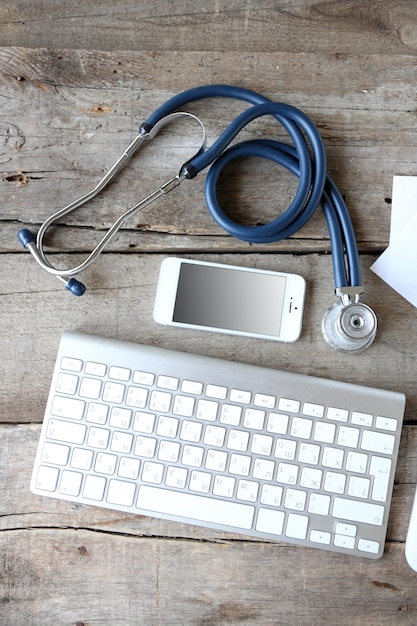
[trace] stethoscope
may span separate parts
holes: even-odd
[[[332,253],[335,294],[340,298],[325,313],[322,322],[322,332],[327,342],[333,347],[344,352],[357,353],[370,346],[376,336],[377,320],[373,310],[359,300],[363,290],[358,252],[354,231],[346,205],[337,187],[327,174],[324,144],[315,124],[300,110],[290,105],[274,102],[255,92],[243,88],[225,85],[208,85],[187,90],[170,99],[153,113],[140,128],[139,133],[118,160],[93,190],[52,215],[41,226],[36,237],[27,229],[19,230],[18,238],[44,270],[60,279],[72,294],[79,296],[85,292],[85,286],[74,277],[89,267],[117,233],[125,222],[156,199],[168,193],[186,179],[191,179],[210,165],[205,182],[205,200],[212,217],[230,235],[251,243],[269,243],[289,237],[305,225],[321,204],[329,231]],[[187,118],[199,125],[203,134],[200,149],[181,166],[177,175],[119,217],[85,260],[76,267],[62,270],[54,267],[47,259],[43,247],[43,240],[47,229],[64,216],[80,207],[101,192],[145,142],[153,139],[162,127],[180,118]],[[225,213],[219,203],[217,190],[220,173],[229,162],[242,157],[261,157],[276,162],[298,177],[299,181],[294,198],[284,213],[270,223],[257,226],[247,226],[236,223]],[[248,102],[252,106],[237,116],[210,147],[206,147],[206,133],[202,123],[195,115],[177,110],[188,103],[208,97],[222,97],[233,98]],[[252,121],[264,115],[272,115],[286,131],[292,140],[293,145],[267,139],[253,139],[230,145],[239,132]]]

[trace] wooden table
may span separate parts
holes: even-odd
[[[12,2],[4,0],[0,8],[1,297],[0,363],[0,622],[1,626],[184,625],[409,625],[417,623],[417,576],[404,561],[404,544],[417,478],[416,310],[369,270],[371,264],[388,244],[393,174],[416,175],[416,88],[417,4],[411,0],[320,2],[314,0],[201,2],[117,0]],[[405,392],[407,404],[384,558],[375,561],[296,547],[38,497],[29,492],[30,475],[59,338],[64,329],[82,331]],[[108,250],[84,276],[89,291],[79,300],[68,294],[57,280],[41,271],[16,240],[20,226],[37,227],[50,214],[93,187],[135,135],[139,126],[158,105],[182,89],[215,82],[241,85],[300,108],[315,121],[326,143],[329,172],[345,195],[358,238],[366,291],[364,299],[378,314],[379,330],[374,346],[361,355],[347,356],[328,349],[319,331],[322,312],[334,301],[330,250],[326,225],[320,210],[299,233],[277,244],[252,245],[230,238],[210,218],[203,199],[204,173],[145,210],[125,226]],[[161,259],[175,255],[303,274],[308,284],[303,336],[292,345],[159,327],[152,320],[152,306]],[[197,139],[191,129],[168,128],[139,155],[104,195],[51,231],[47,247],[59,264],[78,263],[117,215],[172,176]],[[288,206],[296,181],[270,164],[252,160],[232,167],[222,185],[222,201],[234,218],[248,224],[269,221]],[[210,142],[244,105],[221,102],[202,102],[189,108],[205,118]],[[245,136],[269,136],[275,127],[265,119],[246,131]]]

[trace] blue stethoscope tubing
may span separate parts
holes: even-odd
[[[207,98],[226,97],[248,102],[254,105],[237,116],[210,147],[201,152],[182,167],[187,178],[192,178],[210,165],[205,184],[205,197],[207,206],[214,220],[229,234],[241,240],[253,243],[269,243],[287,238],[302,228],[310,219],[320,204],[324,213],[329,232],[332,253],[335,288],[358,286],[362,285],[359,257],[354,230],[345,202],[339,190],[327,173],[326,154],[322,138],[315,125],[303,112],[293,106],[272,101],[258,93],[244,88],[220,84],[201,86],[187,90],[173,97],[153,112],[139,130],[146,134],[164,117],[192,102]],[[259,157],[271,160],[282,166],[299,178],[298,188],[290,205],[278,218],[269,223],[258,226],[247,226],[236,223],[226,214],[220,205],[217,192],[218,183],[223,168],[233,160],[247,157]],[[250,122],[264,115],[272,115],[286,130],[294,145],[288,145],[279,141],[262,139],[245,141],[229,146],[238,133]]]

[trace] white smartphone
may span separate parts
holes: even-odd
[[[169,257],[162,261],[153,312],[154,320],[159,324],[254,337],[285,342],[295,342],[301,334],[305,292],[305,279],[298,275],[255,269]]]

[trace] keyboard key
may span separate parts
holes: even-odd
[[[203,420],[208,421],[215,421],[216,419],[218,407],[218,403],[213,401],[205,400],[199,400],[197,410],[196,417]]]
[[[246,428],[256,430],[262,430],[264,425],[265,415],[265,411],[257,409],[251,409],[247,408],[244,413],[243,426]]]
[[[335,527],[335,531],[337,534],[344,535],[352,537],[355,537],[357,533],[357,527],[354,525],[342,523],[338,522],[340,523],[336,523]]]
[[[146,461],[143,466],[142,477],[142,481],[151,483],[160,484],[162,481],[164,469],[164,465],[163,464]]]
[[[149,406],[152,411],[167,413],[170,409],[172,395],[166,392],[152,391]],[[143,394],[143,390],[139,390],[141,396],[140,405],[142,406],[136,405],[140,408],[144,408],[146,400]]]
[[[90,402],[88,405],[87,413],[86,417],[86,421],[92,423],[104,425],[107,420],[108,410],[108,406],[103,404]]]
[[[94,468],[97,473],[107,474],[110,475],[114,474],[117,462],[117,457],[118,456],[104,453],[97,454]]]
[[[117,473],[120,478],[125,478],[133,480],[137,479],[139,474],[140,460],[127,457],[122,457],[120,460],[118,472]]]
[[[383,457],[372,456],[369,471],[370,475],[374,477],[374,481],[372,491],[372,500],[381,502],[385,502],[387,498],[390,474],[392,463],[391,459]]]
[[[298,413],[300,408],[300,402],[297,400],[290,399],[284,398],[280,398],[278,405],[279,410],[292,413]]]
[[[316,489],[316,490],[320,489],[322,480],[323,472],[321,469],[316,469],[308,467],[305,467],[302,469],[300,481],[300,486],[304,487],[308,489]]]
[[[379,416],[377,416],[375,426],[379,429],[395,432],[397,428],[398,421],[396,419]]]
[[[75,448],[74,447],[70,464],[72,468],[82,470],[89,471],[91,467],[93,458],[93,452],[90,450],[82,448]]]
[[[226,445],[228,449],[233,450],[245,452],[247,450],[249,438],[249,434],[248,432],[232,429],[230,429]]]
[[[346,481],[346,477],[344,474],[333,472],[326,472],[323,487],[325,491],[329,492],[342,494],[344,491]]]
[[[265,435],[255,434],[252,439],[251,452],[257,455],[268,456],[271,454],[273,442],[273,438]]]
[[[335,436],[336,428],[334,424],[323,422],[316,422],[314,430],[314,441],[322,443],[333,443]]]
[[[189,486],[190,490],[202,493],[208,493],[210,488],[211,479],[211,475],[210,473],[193,470],[191,474]]]
[[[110,431],[109,430],[96,427],[92,427],[89,429],[87,445],[93,448],[105,449],[108,443],[110,435]]]
[[[80,444],[84,441],[86,430],[86,425],[64,421],[51,418],[48,423],[46,433],[47,438],[58,441],[76,444]]]
[[[352,412],[351,422],[354,424],[359,425],[366,427],[371,427],[373,422],[373,417],[371,414],[358,412]]]
[[[257,482],[245,480],[240,480],[238,484],[237,494],[236,495],[237,499],[249,502],[255,502],[257,498],[259,488],[259,484]]]
[[[373,554],[377,554],[379,551],[380,545],[378,542],[365,539],[359,539],[358,544],[358,550],[369,553]]]
[[[217,472],[224,472],[226,468],[228,456],[225,451],[215,450],[208,450],[205,463],[205,468]]]
[[[296,451],[296,442],[292,440],[283,439],[279,438],[276,442],[274,454],[276,458],[290,460],[294,460]]]
[[[286,435],[287,431],[289,420],[288,415],[274,413],[270,413],[268,417],[267,428],[266,426],[267,431],[275,434],[279,434]]]
[[[286,492],[284,505],[286,509],[302,511],[304,510],[307,496],[307,492],[297,489],[287,489]]]
[[[44,466],[40,465],[37,473],[36,484],[36,488],[43,491],[48,491],[52,492],[55,491],[58,479],[59,473],[59,469],[52,467]]]
[[[180,416],[185,417],[191,417],[193,414],[195,401],[193,397],[177,395],[175,398],[173,408],[173,413]]]
[[[276,399],[274,396],[272,396],[264,394],[258,394],[260,393],[256,394],[255,395],[254,402],[253,402],[255,406],[260,407],[262,407],[268,409],[272,409],[275,407]]]
[[[364,498],[362,499],[368,498],[370,486],[370,480],[366,478],[356,477],[358,476],[353,476],[349,478],[347,493],[351,496],[357,498]]]
[[[227,388],[222,386],[210,384],[206,385],[206,390],[205,395],[208,397],[221,400],[226,398],[227,394]]]
[[[333,420],[339,422],[347,422],[349,413],[346,409],[337,408],[333,407],[329,407],[327,410],[327,419]]]
[[[260,508],[258,514],[256,525],[256,531],[279,536],[282,535],[284,522],[285,518],[285,514],[280,511],[276,511],[268,509]]]
[[[106,484],[106,478],[98,476],[90,475],[86,475],[83,491],[83,497],[87,499],[95,501],[99,501],[103,500],[104,492]]]
[[[296,465],[283,463],[279,463],[278,468],[276,479],[280,483],[295,485],[296,484],[299,470],[299,467]]]
[[[346,468],[349,472],[360,473],[365,474],[368,462],[368,457],[366,454],[350,451],[347,453]]]
[[[337,443],[342,446],[347,447],[356,448],[358,442],[360,430],[359,429],[343,426],[339,428]]]
[[[353,550],[355,546],[355,538],[353,537],[342,535],[335,534],[334,539],[334,544],[335,546],[347,549]]]
[[[108,373],[109,378],[116,380],[123,381],[127,382],[130,378],[130,373],[131,373],[129,369],[121,367],[120,367],[113,366],[109,368],[109,375]]]
[[[305,439],[310,439],[311,429],[312,431],[313,421],[302,418],[293,418],[291,425],[290,433],[292,437],[300,438]]]
[[[249,404],[251,400],[251,392],[235,389],[231,389],[230,392],[230,400],[233,402],[244,404]]]
[[[102,383],[99,379],[95,379],[84,377],[81,380],[80,390],[79,393],[80,397],[91,399],[98,399],[100,396]]]
[[[193,381],[187,380],[183,380],[181,384],[181,390],[182,392],[196,395],[201,395],[203,388],[203,384],[200,382]]]
[[[207,425],[204,432],[204,443],[210,446],[214,446],[219,447],[223,446],[225,439],[226,429],[222,427],[210,425]]]
[[[90,361],[86,363],[85,368],[84,370],[87,375],[91,375],[103,377],[105,374],[107,369],[105,364]]]
[[[331,540],[331,534],[327,532],[318,530],[311,530],[310,533],[310,541],[321,544],[328,545],[330,544]]]
[[[78,376],[70,374],[60,373],[58,376],[56,385],[55,390],[59,393],[67,394],[70,395],[74,395],[76,391],[78,383]]]
[[[110,449],[111,451],[125,454],[129,454],[131,450],[133,441],[133,436],[131,433],[119,432],[117,431],[113,433],[111,441]]]
[[[68,446],[59,444],[45,443],[42,450],[41,461],[47,463],[65,466],[67,462],[70,450]]]
[[[262,488],[261,499],[262,504],[271,506],[276,507],[280,506],[282,499],[283,490],[282,487],[268,484],[264,484]]]
[[[134,371],[132,379],[135,384],[142,385],[150,386],[153,385],[155,377],[153,373],[146,372],[140,371]]]
[[[369,524],[373,524],[378,526],[382,525],[384,513],[384,507],[366,502],[362,502],[336,497],[334,501],[332,513],[333,517],[357,522],[361,522]]]
[[[110,426],[117,428],[129,429],[131,417],[133,412],[129,409],[126,409],[118,407],[113,407],[111,411],[110,422]]]
[[[395,442],[395,437],[392,435],[369,431],[365,431],[362,436],[361,449],[373,452],[385,454],[392,454]]]
[[[124,396],[125,391],[125,387],[123,384],[110,382],[106,382],[104,386],[103,395],[103,401],[110,403],[118,403],[116,404],[122,403]]]
[[[253,471],[253,477],[256,479],[271,481],[273,477],[275,469],[275,463],[270,460],[256,458],[254,462]]]
[[[160,416],[157,423],[157,427],[156,431],[158,435],[162,437],[166,437],[172,439],[176,437],[178,431],[179,421],[177,418],[175,418],[164,416]]]
[[[182,459],[181,460],[182,464],[193,467],[201,467],[204,453],[204,448],[190,445],[185,445],[183,449]]]
[[[240,406],[233,405],[227,404],[223,404],[221,408],[220,416],[219,421],[224,424],[235,426],[239,425],[242,409]]]
[[[74,372],[80,372],[82,368],[83,363],[81,360],[70,357],[63,357],[61,361],[61,368],[64,370]]]
[[[188,472],[185,468],[170,466],[167,470],[166,478],[165,483],[168,486],[182,489],[186,487]]]
[[[307,402],[303,404],[302,412],[304,415],[318,418],[322,418],[324,414],[324,411],[325,407],[321,405],[312,403]]]
[[[217,496],[232,497],[233,495],[235,484],[235,479],[227,476],[217,475],[214,480],[213,490],[213,494]]]
[[[287,525],[285,533],[286,537],[288,537],[303,540],[306,538],[308,525],[308,518],[309,517],[290,513],[287,520]]]
[[[150,434],[153,432],[155,421],[155,415],[149,413],[139,412],[135,412],[133,424],[132,428],[136,432],[146,433]]]
[[[230,458],[229,472],[232,474],[235,474],[243,476],[248,476],[251,462],[251,457],[237,454],[232,454]]]
[[[318,494],[312,493],[309,500],[308,511],[313,514],[317,515],[328,516],[329,511],[331,499],[328,495]]]
[[[59,492],[64,495],[76,497],[79,495],[83,477],[82,473],[65,470],[62,473],[59,488]]]
[[[169,390],[175,391],[178,388],[179,382],[178,378],[169,376],[165,376],[161,375],[157,377],[157,387],[164,389]]]
[[[202,432],[202,424],[191,421],[183,420],[181,424],[180,440],[187,441],[196,443],[200,441]]]
[[[136,387],[129,387],[128,390],[126,400],[126,405],[137,408],[145,408],[148,395],[148,390]],[[117,390],[115,390],[115,399],[111,402],[118,402],[118,397],[122,397],[122,389],[120,389],[120,395],[117,394]]]
[[[112,479],[109,483],[109,487],[106,499],[108,503],[115,504],[128,507],[132,506],[134,500],[135,490],[135,485],[134,483],[117,480]]]
[[[85,402],[82,400],[60,396],[54,396],[54,397],[51,409],[51,414],[59,417],[72,419],[77,420],[81,420],[84,412]]]
[[[185,519],[192,519],[209,523],[249,530],[252,526],[254,507],[249,505],[222,500],[218,500],[198,495],[172,491],[141,485],[136,505],[138,509],[166,515],[171,515]]]
[[[147,458],[153,458],[155,453],[156,445],[156,439],[147,437],[137,436],[134,449],[134,455]]]

